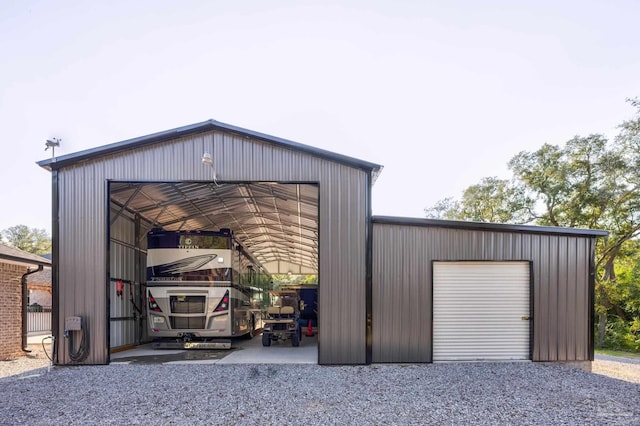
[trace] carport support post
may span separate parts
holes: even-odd
[[[106,351],[106,364],[111,363],[110,356],[110,343],[111,339],[110,335],[111,331],[111,301],[110,297],[111,275],[111,211],[111,181],[107,178],[104,183],[106,196],[105,203],[105,247],[105,256],[104,260],[105,268],[105,286],[104,286],[106,305],[105,314],[106,327],[105,340],[104,342]]]
[[[141,293],[140,289],[141,269],[141,253],[140,244],[141,238],[140,234],[141,226],[141,221],[140,216],[137,212],[134,217],[135,252],[134,257],[134,280],[128,285],[133,286],[130,294],[132,306],[134,310],[133,315],[137,318],[135,328],[135,334],[134,338],[137,345],[141,345],[142,335],[142,314],[140,311],[137,315],[135,309],[136,302],[142,311],[143,305],[141,300],[134,300],[134,298],[138,298]]]

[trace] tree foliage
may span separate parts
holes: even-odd
[[[636,109],[635,117],[622,123],[618,134],[612,142],[602,135],[576,136],[561,146],[546,144],[534,152],[523,151],[515,155],[508,164],[513,176],[509,181],[488,177],[464,190],[460,201],[448,198],[425,210],[428,217],[503,223],[530,223],[547,226],[572,227],[609,230],[609,237],[597,239],[596,258],[597,275],[596,284],[596,307],[599,317],[599,343],[640,349],[640,245],[638,241],[640,232],[640,99],[629,99],[630,104]],[[610,340],[614,334],[621,338],[615,338],[616,345]]]
[[[527,194],[524,186],[514,181],[501,180],[495,177],[482,178],[480,183],[469,187],[464,191],[461,200],[457,201],[452,198],[443,199],[431,208],[426,210],[427,216],[441,219],[464,220],[482,222],[507,223],[528,223],[532,218],[534,202]]]
[[[272,274],[272,280],[274,284],[274,287],[278,288],[282,286],[295,285],[314,284],[318,284],[318,275],[309,275],[287,274]]]
[[[7,244],[23,251],[39,255],[46,254],[51,252],[51,239],[48,234],[44,229],[30,228],[25,225],[15,225],[4,230],[0,233],[3,241],[6,240]]]

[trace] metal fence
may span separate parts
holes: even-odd
[[[29,334],[34,334],[51,333],[51,308],[41,307],[37,309],[32,309],[30,306],[27,313],[27,329]]]

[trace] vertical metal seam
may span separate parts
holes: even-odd
[[[323,243],[322,239],[321,222],[321,205],[322,201],[321,192],[321,181],[316,181],[317,191],[317,208],[316,215],[317,221],[318,243],[317,251],[318,261],[317,273],[318,273],[317,282],[318,292],[316,305],[322,307],[322,288],[321,267],[322,263],[321,256],[322,251],[321,248]],[[322,365],[321,358],[321,344],[322,342],[321,333],[318,333],[317,342],[317,353],[318,365]],[[318,330],[322,330],[321,326],[322,310],[321,308],[317,308],[316,318]]]
[[[593,361],[595,349],[594,344],[595,320],[595,273],[596,275],[595,266],[595,238],[591,237],[589,240],[589,284],[588,282],[589,288],[588,292],[589,296],[589,317],[588,322],[589,326],[588,335],[588,355],[589,361]]]
[[[140,280],[142,259],[141,258],[140,238],[139,237],[141,226],[140,214],[136,214],[134,218],[134,245],[135,249],[134,258],[134,270],[133,272],[134,282],[137,287],[137,291],[135,286],[133,292],[136,297],[136,301],[141,310],[143,305],[141,296],[142,292],[142,288]],[[136,345],[141,344],[143,332],[142,328],[143,322],[141,314],[137,321],[136,328],[134,331],[134,340]]]
[[[52,170],[52,248],[52,303],[53,307],[52,312],[52,322],[51,329],[54,340],[53,348],[54,352],[52,356],[55,365],[59,364],[58,353],[58,349],[60,340],[59,325],[60,294],[59,285],[59,230],[59,178],[57,170]]]
[[[106,179],[104,184],[105,186],[105,205],[106,211],[104,227],[105,239],[105,286],[104,288],[106,300],[106,310],[105,308],[106,320],[105,344],[106,352],[106,364],[110,364],[110,340],[111,326],[110,315],[111,311],[110,288],[111,262],[111,253],[110,249],[111,243],[111,233],[110,210],[110,180]]]
[[[430,335],[430,355],[431,363],[433,363],[433,350],[434,344],[433,340],[434,332],[434,286],[434,265],[437,260],[433,259],[431,261],[431,275],[430,279],[431,285],[431,302]]]
[[[373,236],[372,207],[371,198],[372,186],[371,171],[369,170],[365,175],[365,198],[366,209],[365,213],[366,219],[365,241],[366,260],[365,283],[365,309],[366,313],[365,340],[366,347],[365,364],[372,364],[373,342],[373,321],[372,314],[373,306],[372,259],[373,254],[372,250],[373,246],[372,240]]]
[[[535,310],[534,307],[535,299],[534,294],[535,290],[534,279],[534,269],[532,260],[528,260],[529,268],[529,283],[530,287],[529,302],[530,332],[529,341],[529,359],[533,361],[534,348],[535,342],[535,332],[534,334],[535,318],[534,314]]]

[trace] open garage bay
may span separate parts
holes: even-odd
[[[261,336],[257,336],[250,340],[240,339],[232,339],[231,349],[227,350],[223,349],[214,350],[204,349],[182,350],[160,349],[153,349],[149,343],[132,349],[111,354],[111,363],[122,364],[211,364],[215,363],[224,364],[317,364],[317,336],[303,336],[299,347],[291,347],[290,341],[276,342],[268,347],[263,347],[261,343]]]

